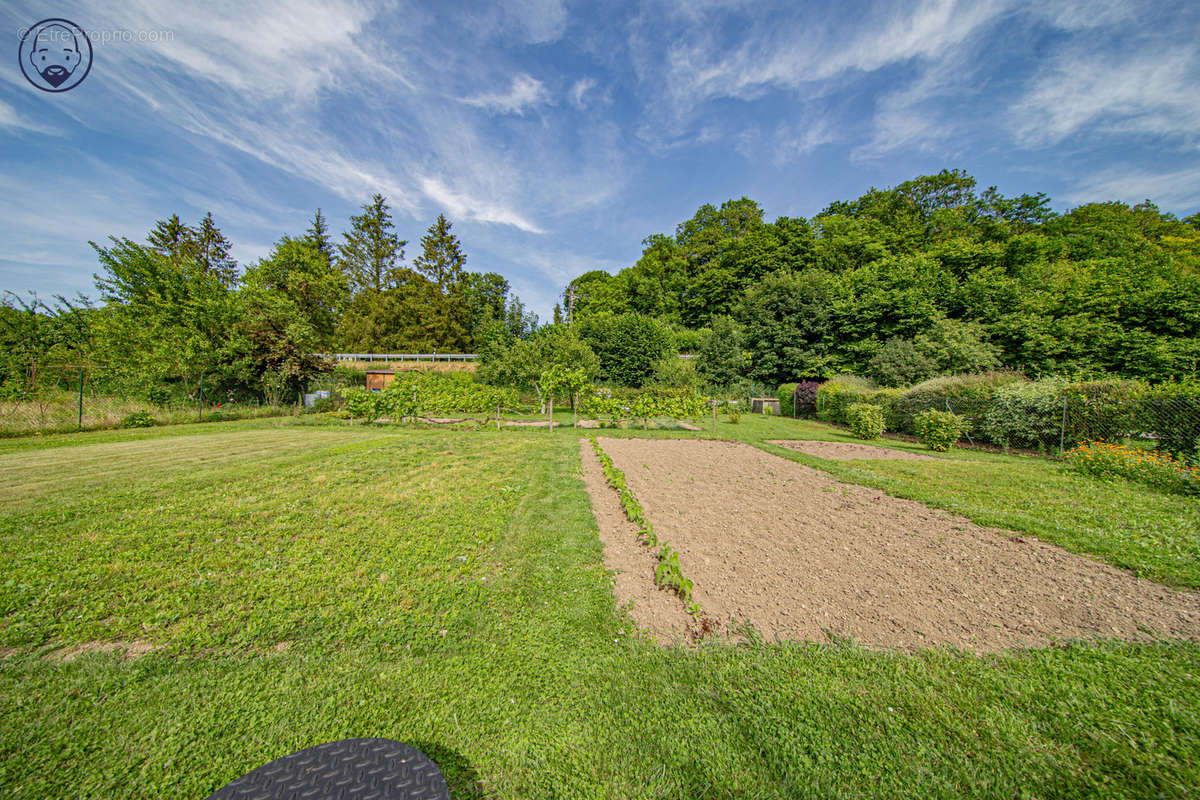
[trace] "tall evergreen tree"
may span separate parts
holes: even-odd
[[[320,208],[318,208],[303,238],[314,247],[317,252],[332,262],[334,255],[333,245],[328,232],[328,226]]]
[[[414,260],[414,268],[436,284],[445,292],[449,287],[457,285],[462,281],[467,257],[463,252],[457,236],[451,233],[452,225],[442,213],[434,222],[429,228],[426,235],[421,238],[422,254]]]
[[[205,273],[211,273],[227,286],[233,287],[238,281],[238,264],[230,255],[232,245],[215,224],[211,212],[208,212],[202,220],[199,229],[192,231],[189,248],[198,268]]]
[[[376,192],[370,203],[363,206],[363,214],[351,216],[351,230],[343,234],[344,242],[339,246],[340,262],[353,291],[358,292],[369,290],[380,292],[399,285],[402,272],[400,264],[407,241],[399,239],[395,232],[389,207],[384,197]]]
[[[177,264],[186,256],[189,243],[195,238],[195,231],[181,221],[180,217],[176,214],[172,214],[167,220],[158,220],[146,239],[155,252],[167,257],[173,262]]]

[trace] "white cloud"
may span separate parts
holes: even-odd
[[[597,86],[597,81],[592,78],[583,78],[575,82],[571,88],[568,94],[571,104],[577,109],[582,110],[586,107],[584,99],[586,94]]]
[[[427,176],[419,179],[419,185],[423,193],[453,217],[489,223],[509,225],[527,233],[540,234],[545,233],[542,229],[501,203],[491,202],[472,193],[457,192],[449,187],[439,178]]]
[[[6,129],[14,131],[27,131],[57,136],[61,134],[54,129],[23,117],[11,106],[0,99],[0,130]]]
[[[1134,204],[1150,199],[1160,206],[1182,208],[1195,208],[1200,205],[1200,165],[1168,171],[1153,171],[1134,169],[1114,169],[1106,170],[1083,180],[1066,197],[1071,203],[1101,202],[1116,200]]]
[[[1147,46],[1125,56],[1074,48],[1062,54],[1040,74],[1027,94],[1012,109],[1014,135],[1026,146],[1053,145],[1090,126],[1103,124],[1098,132],[1146,134],[1181,138],[1193,142],[1200,128],[1200,59],[1194,46],[1163,47]]]
[[[526,110],[548,102],[548,93],[543,83],[527,74],[521,73],[513,77],[510,87],[506,92],[483,93],[466,98],[462,102],[475,107],[507,114],[523,114]]]

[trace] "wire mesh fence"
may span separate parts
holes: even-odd
[[[254,399],[234,396],[222,391],[216,383],[202,376],[156,375],[152,377],[103,367],[72,365],[24,365],[20,370],[10,371],[0,388],[0,436],[9,436],[122,427],[147,427],[155,425],[202,421],[215,421],[292,413],[294,406],[281,403],[269,405]]]

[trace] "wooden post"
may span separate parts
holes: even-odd
[[[553,397],[551,393],[548,397],[549,421],[548,428],[552,434],[553,428]]]
[[[715,435],[717,431],[717,403],[715,399],[711,400],[712,410],[713,432]]]
[[[501,430],[501,409],[498,403],[496,411],[496,421],[497,431]]]

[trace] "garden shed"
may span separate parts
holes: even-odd
[[[385,370],[366,370],[366,388],[371,391],[380,391],[384,389],[394,381],[395,375],[395,371],[390,368]]]

